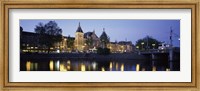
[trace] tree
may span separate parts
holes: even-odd
[[[97,50],[97,54],[102,55],[109,55],[110,53],[110,49],[108,48],[104,48],[98,47]]]
[[[161,42],[157,40],[152,37],[148,36],[145,37],[136,41],[136,48],[140,50],[144,50],[153,49],[157,49],[159,44],[161,43]]]
[[[40,23],[37,25],[36,26],[35,31],[38,35],[39,39],[39,44],[43,46],[46,46],[48,49],[48,53],[50,52],[50,48],[54,46],[54,44],[62,41],[62,29],[58,27],[57,23],[54,21],[49,21],[49,22],[44,25],[45,24]]]

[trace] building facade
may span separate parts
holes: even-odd
[[[75,43],[74,41],[75,45],[75,49],[80,52],[83,52],[84,50],[85,45],[84,40],[84,34],[82,29],[80,25],[80,22],[79,25],[75,34]]]
[[[129,52],[133,52],[134,47],[131,41],[128,41],[110,42],[110,38],[109,37],[106,33],[104,27],[102,33],[99,38],[95,33],[95,30],[92,31],[94,32],[88,32],[84,33],[83,28],[82,30],[81,26],[79,22],[77,30],[75,32],[75,37],[66,36],[62,36],[62,41],[54,44],[51,48],[50,46],[50,53],[54,53],[73,52],[79,53],[77,52],[85,52],[89,53],[91,52],[95,53],[96,52],[98,47],[105,48],[109,48],[112,54],[113,53],[120,53]],[[45,45],[40,45],[39,40],[39,34],[30,32],[25,32],[20,26],[20,46],[21,52],[32,52],[47,53],[48,49]]]

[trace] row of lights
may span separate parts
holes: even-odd
[[[144,42],[141,43],[143,49]],[[156,44],[152,44],[153,48],[154,48]],[[136,46],[137,49],[139,49],[139,46]]]

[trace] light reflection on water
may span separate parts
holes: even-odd
[[[30,61],[25,61],[25,66],[24,70],[22,68],[21,71],[174,71],[173,70],[172,68],[171,70],[169,66],[165,64],[166,65],[156,65],[156,63],[154,62],[141,62],[123,61],[94,61],[76,60],[75,61],[69,60],[50,60],[44,61],[40,60],[36,61],[32,61],[28,60]],[[21,66],[23,66],[22,64]]]
[[[86,71],[86,69],[85,64],[81,64],[81,71]]]
[[[105,69],[106,68],[102,67],[101,71],[105,71]]]
[[[120,69],[122,71],[124,71],[124,64],[122,62]]]
[[[140,71],[140,65],[138,63],[136,66],[136,71]]]
[[[38,70],[38,63],[30,62],[32,61],[27,61],[26,64],[26,71],[29,71]]]
[[[152,71],[156,71],[156,67],[154,66],[153,65]]]
[[[32,62],[28,61],[26,63],[26,70],[29,71],[31,70],[31,63]]]
[[[50,71],[53,71],[54,69],[54,64],[53,60],[50,60],[49,65]]]

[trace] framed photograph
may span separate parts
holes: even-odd
[[[101,2],[92,2],[88,1],[82,2],[75,2],[71,1],[63,2],[20,2],[2,1],[2,33],[3,37],[2,48],[3,49],[2,54],[3,56],[1,61],[3,77],[2,81],[3,89],[15,89],[20,88],[24,89],[38,87],[50,89],[54,88],[55,89],[71,90],[73,89],[78,90],[82,89],[89,90],[119,90],[119,88],[126,90],[130,89],[135,90],[153,89],[158,91],[164,88],[166,89],[185,90],[185,88],[193,90],[198,90],[198,76],[199,68],[197,65],[199,64],[197,55],[198,51],[197,41],[198,39],[198,12],[199,5],[198,2],[164,2],[123,2],[119,1]]]

